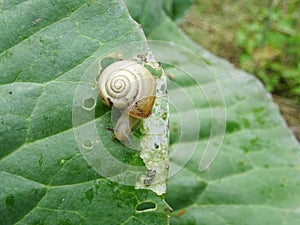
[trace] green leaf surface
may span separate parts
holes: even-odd
[[[165,12],[169,15],[168,16],[177,22],[178,22],[184,18],[184,17],[188,12],[190,8],[194,1],[195,0],[184,0],[186,1],[178,0],[163,0],[163,4]]]
[[[179,30],[175,24],[162,9],[155,8],[161,22],[148,34],[148,39],[170,41],[187,47],[204,60],[214,75],[213,77],[201,76],[201,87],[209,97],[215,94],[214,84],[218,84],[223,93],[226,105],[226,131],[219,155],[208,170],[201,173],[199,169],[199,162],[208,143],[220,137],[211,133],[212,123],[210,111],[223,105],[217,100],[208,102],[204,95],[199,92],[194,82],[173,67],[182,68],[187,65],[194,66],[184,55],[178,54],[173,66],[165,69],[172,74],[172,81],[179,85],[169,89],[170,96],[178,96],[178,92],[182,89],[186,90],[187,96],[195,103],[194,108],[183,107],[182,114],[191,119],[190,112],[195,109],[198,113],[201,126],[198,140],[194,142],[189,138],[196,124],[188,124],[191,133],[185,135],[180,133],[182,126],[175,110],[170,115],[171,144],[170,148],[171,162],[170,168],[182,168],[168,181],[167,201],[174,210],[171,219],[171,225],[223,225],[227,224],[242,225],[290,224],[295,225],[300,224],[300,145],[287,127],[276,106],[269,95],[258,81],[251,75],[234,68],[227,62],[214,56],[204,49],[195,44]],[[196,146],[194,153],[184,167],[182,160],[190,149]],[[148,26],[146,21],[141,20],[142,27]],[[150,18],[145,13],[149,10],[144,10],[143,18]],[[179,105],[184,105],[187,99],[182,99]]]
[[[107,224],[167,224],[166,205],[162,197],[146,190],[137,190],[131,186],[120,185],[100,176],[85,161],[76,143],[73,131],[72,116],[72,105],[77,86],[83,74],[96,58],[115,47],[132,42],[145,40],[141,30],[130,17],[126,7],[122,1],[106,0],[89,1],[85,0],[65,0],[61,1],[43,0],[33,0],[27,1],[14,0],[0,2],[0,143],[0,225],[21,224]],[[111,140],[112,132],[106,129],[110,124],[109,109],[98,101],[95,112],[98,121],[102,126],[97,127],[103,141],[119,160],[134,165],[143,165],[136,152],[124,147],[120,147],[120,143]],[[141,204],[150,202],[156,206],[149,210]]]
[[[165,21],[165,16],[161,12],[162,8],[167,15],[171,18],[177,22],[183,19],[194,0],[157,0],[153,1],[143,0],[124,0],[132,17],[137,21],[142,24],[144,32],[148,36],[162,23]]]

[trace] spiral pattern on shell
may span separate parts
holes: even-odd
[[[134,116],[138,118],[145,118],[149,116],[154,103],[156,90],[155,80],[149,71],[142,65],[134,61],[124,60],[113,63],[103,70],[100,76],[99,81],[99,95],[102,101],[108,106],[112,106],[125,112],[127,111],[129,115]]]

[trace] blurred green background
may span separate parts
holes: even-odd
[[[215,54],[228,60],[237,67],[253,74],[259,78],[264,84],[267,90],[271,92],[275,101],[280,107],[281,111],[291,128],[297,134],[300,141],[300,0],[268,0],[264,1],[260,0],[243,1],[227,0],[195,0],[193,5],[189,13],[184,20],[180,22],[180,27],[197,43],[206,48]]]

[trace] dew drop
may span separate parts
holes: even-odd
[[[65,159],[61,159],[60,162],[61,165],[65,164],[66,160]]]

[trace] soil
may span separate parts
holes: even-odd
[[[216,1],[203,1],[198,0],[192,8],[190,12],[180,24],[180,26],[187,35],[194,41],[215,54],[226,59],[238,68],[239,64],[236,56],[242,54],[241,49],[238,48],[234,42],[234,35],[242,22],[246,23],[250,21],[253,16],[258,14],[255,10],[255,4],[264,4],[263,2],[257,1],[256,3],[252,2],[253,8],[244,6],[244,1],[226,1],[221,4]],[[278,105],[282,114],[291,130],[300,142],[300,105],[295,103],[295,99],[293,100],[283,97],[285,93],[278,93],[272,97],[274,102]],[[284,0],[285,4],[289,1]],[[236,6],[232,8],[232,4]],[[203,10],[200,13],[199,9]],[[254,10],[253,13],[250,9]],[[204,37],[210,37],[208,38],[202,38]]]
[[[292,100],[279,96],[275,95],[273,95],[274,102],[279,106],[281,113],[282,114],[291,130],[297,138],[299,142],[300,140],[300,105],[296,105]]]

